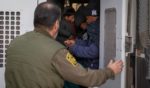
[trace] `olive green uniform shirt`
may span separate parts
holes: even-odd
[[[100,70],[95,70],[87,69],[83,68],[80,64],[76,62],[75,58],[71,55],[65,47],[57,42],[51,37],[50,37],[46,31],[42,31],[45,29],[42,27],[40,28],[35,29],[36,31],[29,32],[13,40],[10,45],[6,53],[6,69],[5,74],[6,88],[63,88],[64,82],[64,80],[70,81],[70,82],[81,85],[86,86],[99,86],[104,83],[107,79],[114,77],[114,73],[109,69],[107,68],[103,70],[99,69]]]

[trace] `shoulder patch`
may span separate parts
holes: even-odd
[[[77,66],[77,62],[75,58],[68,52],[66,56],[67,61],[69,61],[75,68]]]

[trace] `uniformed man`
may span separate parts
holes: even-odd
[[[123,63],[121,62],[123,61],[118,60],[114,62],[111,61],[106,69],[100,70],[102,69],[96,70],[86,69],[76,62],[75,58],[65,49],[65,47],[56,41],[55,40],[58,31],[59,25],[60,13],[60,9],[55,5],[45,2],[40,4],[39,4],[36,9],[34,15],[34,24],[35,28],[34,31],[29,32],[13,40],[7,50],[6,57],[6,69],[5,74],[6,88],[62,88],[64,84],[64,80],[70,81],[70,82],[81,85],[86,86],[99,86],[103,84],[107,79],[112,78],[117,74],[121,72]]]

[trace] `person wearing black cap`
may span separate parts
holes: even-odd
[[[76,31],[74,25],[74,20],[75,10],[71,7],[66,7],[64,10],[62,21],[61,21],[58,35],[56,39],[57,41],[64,45],[64,41],[68,39],[72,39],[73,38],[74,39],[76,35]]]

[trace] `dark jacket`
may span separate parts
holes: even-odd
[[[85,11],[85,6],[83,5],[82,4],[76,12],[75,17],[75,25],[77,29],[76,31],[77,33],[77,37],[82,39],[83,34],[86,32],[86,29],[83,29],[80,27],[82,23],[86,22],[86,18],[84,12],[85,14],[86,9]]]
[[[87,40],[78,40],[80,39],[76,40],[76,41],[75,45],[71,46],[69,49],[72,53],[73,54],[77,57],[78,62],[82,64],[84,67],[88,67],[93,69],[97,69],[99,66],[99,30],[100,32],[99,25],[99,20],[97,20],[97,21],[89,25],[88,26],[87,30],[88,38]]]
[[[12,41],[7,51],[6,56],[6,63],[7,61],[5,74],[6,84],[6,88],[62,88],[62,87],[64,83],[62,78],[54,71],[54,67],[51,65],[52,61],[52,59],[56,53],[57,52],[64,47],[53,39],[47,34],[39,33],[41,32],[31,31],[33,32],[29,32],[19,37],[18,37]]]

